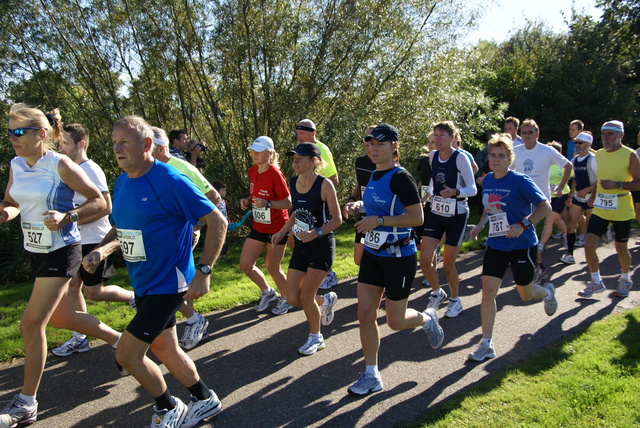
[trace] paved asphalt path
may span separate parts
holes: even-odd
[[[382,391],[360,399],[346,395],[346,389],[364,369],[358,332],[355,278],[343,281],[333,289],[339,296],[334,323],[322,329],[327,348],[313,356],[300,357],[296,349],[306,341],[308,330],[303,312],[298,310],[281,317],[255,313],[250,305],[208,314],[210,338],[189,353],[206,383],[216,391],[223,403],[223,412],[198,426],[232,427],[390,427],[400,422],[419,419],[430,407],[507,368],[515,366],[534,352],[562,339],[581,332],[593,322],[614,313],[635,307],[640,300],[638,285],[626,300],[612,297],[620,273],[613,244],[600,247],[601,271],[608,290],[592,299],[581,298],[576,295],[588,278],[583,249],[576,249],[576,265],[565,266],[557,262],[560,255],[560,241],[552,239],[544,257],[557,290],[559,310],[553,317],[545,316],[541,302],[525,303],[520,301],[509,271],[497,299],[498,311],[494,335],[497,358],[481,364],[467,363],[467,356],[481,339],[479,304],[481,295],[480,275],[483,252],[474,252],[460,256],[458,263],[464,312],[457,318],[440,320],[445,332],[444,344],[440,350],[431,350],[423,330],[392,332],[384,322],[384,310],[380,310],[381,347],[379,364],[385,387]],[[131,376],[118,377],[111,348],[98,341],[89,352],[60,359],[50,354],[38,396],[40,409],[36,427],[146,427],[150,422],[152,401]],[[22,378],[22,360],[0,366],[0,401],[2,406],[20,389]],[[419,270],[409,307],[423,311],[428,301],[428,291],[419,285],[422,278]],[[187,401],[190,395],[170,376],[166,376],[172,393]],[[635,244],[640,234],[634,229],[631,240],[633,266],[640,261],[640,248]],[[639,269],[633,276],[634,283],[640,284]],[[440,280],[444,282],[444,273],[439,269]],[[444,316],[444,305],[438,314]]]

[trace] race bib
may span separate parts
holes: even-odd
[[[488,237],[494,237],[505,236],[509,230],[509,225],[507,219],[507,214],[503,212],[496,215],[489,216],[489,221],[490,227]]]
[[[432,200],[431,207],[431,211],[435,214],[445,217],[451,217],[455,215],[456,207],[456,199],[452,198],[443,198],[439,196],[434,196]]]
[[[594,207],[606,210],[616,210],[618,207],[618,199],[617,195],[610,194],[606,194],[598,193],[596,196],[594,203]]]
[[[24,247],[25,249],[31,252],[40,253],[48,253],[52,246],[52,238],[51,231],[45,226],[44,222],[22,222],[23,239]]]
[[[368,247],[374,249],[378,249],[386,242],[390,232],[380,231],[374,229],[368,232],[365,236],[365,240],[364,244]]]
[[[310,226],[306,223],[305,223],[300,220],[296,219],[292,229],[293,229],[294,236],[300,233],[305,232],[310,230]]]
[[[124,260],[131,262],[136,262],[147,261],[146,256],[143,237],[141,230],[137,230],[117,229],[117,235],[123,254]]]
[[[261,208],[257,208],[253,203],[252,205],[252,212],[254,221],[264,224],[271,224],[271,217],[270,213],[271,209],[265,207]]]

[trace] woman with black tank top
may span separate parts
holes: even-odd
[[[311,355],[325,348],[324,340],[319,326],[331,324],[334,316],[334,307],[338,297],[333,291],[322,296],[317,295],[320,285],[331,267],[335,256],[335,240],[332,232],[341,225],[342,219],[335,189],[332,182],[319,175],[318,171],[323,166],[318,146],[312,143],[302,143],[286,154],[294,157],[294,169],[297,175],[291,178],[290,183],[293,211],[289,219],[280,231],[272,236],[272,244],[276,245],[289,231],[293,230],[295,245],[288,269],[286,297],[290,305],[303,308],[310,328],[310,333],[306,342],[298,351],[301,355]]]
[[[463,311],[458,295],[459,279],[455,264],[464,236],[469,213],[467,198],[476,195],[477,191],[471,163],[468,157],[452,146],[460,132],[451,121],[437,122],[433,127],[436,146],[436,150],[430,153],[432,176],[427,193],[431,201],[431,211],[422,233],[421,256],[427,260],[431,259],[442,238],[446,232],[443,266],[450,289],[451,294],[445,316],[452,318],[457,316]],[[441,302],[448,296],[440,287],[437,274],[433,266],[428,263],[422,266],[424,275],[432,288],[429,306],[437,310]]]

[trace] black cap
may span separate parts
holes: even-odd
[[[297,145],[294,150],[289,150],[286,155],[291,156],[295,154],[301,156],[308,156],[321,158],[321,153],[319,148],[316,144],[308,142],[304,142]]]
[[[398,132],[396,128],[391,125],[384,123],[377,126],[371,133],[364,138],[365,141],[370,141],[371,139],[375,139],[381,142],[390,141],[398,141],[399,139]]]

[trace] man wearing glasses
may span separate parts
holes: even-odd
[[[539,128],[536,122],[532,119],[527,119],[522,122],[520,129],[520,135],[524,144],[514,148],[515,159],[511,167],[518,172],[528,175],[540,189],[549,201],[551,200],[551,191],[549,179],[551,165],[555,164],[564,169],[561,181],[555,190],[553,197],[562,197],[562,191],[570,177],[573,166],[571,162],[560,153],[552,147],[539,143]],[[541,284],[549,280],[549,276],[542,262],[541,252],[539,250],[536,270],[535,283]],[[535,225],[530,225],[530,227],[535,227]]]

